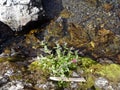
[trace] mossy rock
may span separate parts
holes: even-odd
[[[94,65],[89,68],[88,67],[88,71],[89,71],[94,74],[97,75],[105,77],[109,80],[113,82],[117,82],[120,81],[120,65],[114,64],[109,64],[105,65],[99,64],[95,64],[97,65]]]

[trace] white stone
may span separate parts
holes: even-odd
[[[30,0],[13,0],[14,4],[19,4],[17,3],[24,4],[29,4],[30,2]]]
[[[6,1],[7,0],[0,0],[0,5],[3,5]]]
[[[42,5],[38,6],[32,6],[32,2],[33,3],[31,0],[0,0],[0,21],[4,23],[5,24],[7,24],[10,28],[14,30],[18,30],[20,27],[25,26],[28,22],[37,20],[40,12],[43,10]],[[41,0],[35,0],[34,2],[35,4],[35,2],[38,3],[38,2],[41,3]]]
[[[10,85],[12,86],[8,89],[11,90],[23,90],[24,86],[21,82],[17,81],[16,81],[15,85]]]
[[[103,87],[108,86],[108,80],[102,77],[100,77],[95,81],[95,85],[99,87],[100,88],[105,88]]]

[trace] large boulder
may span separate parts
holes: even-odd
[[[33,21],[39,20],[40,19],[44,16],[44,12],[42,4],[42,1],[40,0],[0,0],[0,21],[7,25],[13,30],[22,30],[22,26],[25,26],[28,22]]]

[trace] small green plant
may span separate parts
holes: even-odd
[[[54,50],[55,54],[52,53],[52,50],[48,49],[49,48],[45,45],[44,44],[44,49],[43,51],[47,54],[49,55],[45,56],[42,56],[44,55],[39,56],[39,63],[41,64],[39,64],[42,69],[43,70],[47,70],[50,74],[52,76],[58,76],[62,77],[69,76],[70,74],[70,72],[71,70],[76,68],[77,67],[77,63],[79,59],[78,55],[77,54],[77,50],[74,54],[72,51],[73,48],[67,48],[65,43],[64,47],[62,47],[57,43],[56,42],[56,47],[53,48],[55,51]]]

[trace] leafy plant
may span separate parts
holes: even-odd
[[[67,45],[67,44],[62,45],[64,46],[60,46],[56,41],[56,46],[51,49],[49,49],[46,42],[42,42],[41,44],[43,47],[44,56],[42,53],[39,57],[38,55],[38,58],[35,63],[34,61],[31,65],[36,68],[40,68],[38,69],[42,70],[43,73],[48,73],[52,76],[56,76],[63,77],[70,76],[73,69],[74,71],[78,66],[84,69],[88,68],[92,65],[97,63],[96,62],[89,58],[84,57],[80,57],[79,58],[77,49],[75,52],[74,48],[70,47],[72,48],[68,48]]]
[[[62,77],[69,76],[71,71],[72,70],[76,68],[77,67],[77,63],[79,60],[80,59],[77,54],[77,50],[76,52],[72,52],[73,48],[67,48],[66,44],[65,43],[63,47],[61,46],[57,43],[56,42],[56,46],[52,49],[56,50],[54,51],[55,53],[53,54],[53,51],[48,48],[46,44],[42,43],[43,47],[43,49],[44,53],[48,54],[46,56],[40,55],[38,58],[37,65],[38,63],[39,67],[43,70],[43,72],[47,71],[49,72],[51,76],[58,76]]]

